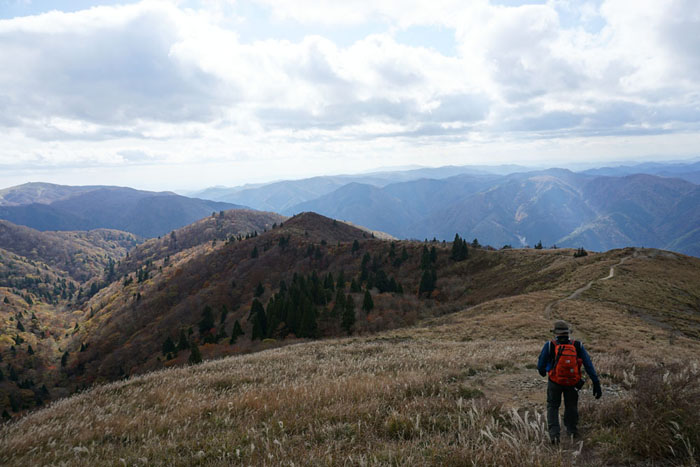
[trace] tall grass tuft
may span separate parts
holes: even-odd
[[[700,369],[696,362],[683,366],[679,364],[646,366],[638,367],[624,373],[622,381],[629,391],[628,397],[612,400],[592,410],[593,422],[600,425],[592,438],[619,462],[630,462],[634,459],[642,460],[682,462],[687,465],[697,465],[700,448]]]

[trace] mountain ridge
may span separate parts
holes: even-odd
[[[509,245],[525,246],[540,241],[547,245],[579,247],[601,251],[632,245],[666,248],[672,245],[682,245],[682,252],[700,256],[700,247],[688,233],[700,226],[700,211],[695,203],[700,195],[700,187],[684,180],[645,175],[630,175],[622,177],[600,177],[572,172],[564,169],[549,170],[511,174],[497,179],[465,176],[458,176],[441,180],[421,180],[388,185],[382,188],[350,184],[314,200],[290,208],[290,212],[310,210],[382,230],[398,238],[424,238],[451,239],[455,232],[496,246]]]
[[[3,197],[15,200],[13,205],[0,205],[0,218],[40,230],[91,230],[99,228],[108,228],[126,231],[145,237],[156,237],[167,233],[174,229],[187,225],[214,212],[237,208],[245,208],[243,206],[184,197],[170,192],[151,192],[121,187],[100,186],[88,187],[70,187],[46,184],[27,184],[3,190]],[[43,190],[48,186],[51,191],[47,198]],[[24,204],[19,204],[20,198]]]

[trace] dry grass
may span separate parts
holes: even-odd
[[[575,465],[644,464],[697,465],[700,440],[696,418],[700,406],[699,341],[689,336],[670,335],[668,329],[629,311],[626,303],[605,298],[600,292],[608,287],[626,287],[624,277],[637,277],[643,258],[627,261],[616,278],[597,284],[576,299],[561,301],[551,312],[574,323],[576,336],[585,341],[603,382],[604,399],[594,402],[588,387],[581,392],[583,438],[575,443],[565,439],[558,449],[548,444],[544,415],[545,383],[533,367],[552,321],[543,314],[548,304],[566,297],[585,283],[606,276],[611,265],[630,252],[622,251],[570,270],[562,257],[556,273],[570,274],[553,289],[492,300],[464,311],[423,322],[418,326],[369,336],[305,343],[205,363],[194,367],[165,370],[95,388],[0,428],[0,465],[520,465]],[[666,277],[667,283],[692,295],[697,278]],[[676,292],[659,288],[647,302],[653,306],[665,306]],[[658,419],[658,431],[647,430],[644,421]]]
[[[66,462],[75,465],[133,464],[224,465],[234,462],[259,465],[300,464],[388,464],[495,463],[500,459],[499,448],[519,451],[511,465],[526,459],[536,465],[564,464],[568,453],[548,449],[541,414],[509,412],[480,396],[478,378],[502,370],[484,368],[484,363],[493,359],[525,365],[527,353],[537,352],[537,343],[522,345],[503,345],[490,349],[484,342],[460,343],[433,340],[388,338],[384,339],[343,340],[299,345],[208,363],[195,367],[164,371],[104,386],[63,401],[3,429],[0,435],[0,463],[14,465]]]
[[[581,444],[566,443],[556,450],[548,444],[543,413],[544,386],[524,383],[542,381],[531,367],[541,345],[541,340],[474,340],[466,342],[447,338],[436,325],[370,337],[308,343],[210,362],[194,367],[167,370],[103,386],[62,401],[0,429],[0,462],[4,465],[54,464],[83,465],[542,465],[605,464],[611,451],[601,413],[588,412],[597,425],[588,427],[589,435]],[[629,397],[624,381],[635,363],[643,363],[614,352],[595,356],[611,404]],[[539,403],[508,404],[515,394]],[[466,331],[465,322],[453,324],[453,329]]]

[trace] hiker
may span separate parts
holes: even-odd
[[[563,421],[568,433],[572,437],[578,437],[577,425],[578,421],[578,391],[585,382],[579,369],[583,365],[593,384],[593,394],[597,400],[602,396],[602,389],[594,367],[589,356],[580,341],[570,340],[570,326],[564,321],[559,320],[554,323],[553,331],[555,339],[545,343],[538,360],[537,368],[541,376],[549,375],[547,390],[547,420],[550,439],[553,444],[558,444],[560,440],[559,410],[563,394],[565,407]]]

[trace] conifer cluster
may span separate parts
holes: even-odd
[[[459,236],[459,234],[455,234],[455,238],[453,242],[452,248],[451,259],[454,261],[462,261],[468,258],[468,245],[466,241]]]

